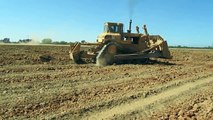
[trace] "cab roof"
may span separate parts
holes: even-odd
[[[119,23],[111,22],[106,22],[105,25],[123,25],[123,23]]]

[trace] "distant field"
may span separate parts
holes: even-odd
[[[167,60],[155,59],[158,61],[145,64],[133,64],[115,65],[103,67],[98,67],[93,64],[89,64],[77,65],[72,63],[69,59],[69,45],[62,46],[42,45],[0,45],[0,119],[93,119],[169,119],[213,119],[213,49],[180,49],[176,48],[170,49],[173,59]],[[50,56],[51,60],[48,62],[41,61],[41,56]]]
[[[69,46],[69,44],[64,45],[62,44],[47,44],[33,43],[0,43],[0,45],[10,45],[21,46],[19,45],[23,46],[27,45],[36,46]]]

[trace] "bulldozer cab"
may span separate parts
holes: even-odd
[[[105,22],[104,31],[106,33],[118,33],[122,34],[123,32],[123,24],[121,23],[113,23],[107,22],[106,24]]]
[[[134,45],[141,43],[139,42],[141,34],[133,33],[131,33],[131,21],[130,23],[129,30],[126,31],[128,32],[124,32],[123,27],[124,27],[123,23],[116,23],[110,22],[106,22],[104,25],[104,32],[99,35],[97,41],[97,42],[102,43],[109,41],[115,41],[119,43],[126,44],[136,44]]]
[[[118,23],[106,22],[104,25],[104,32],[99,35],[97,39],[98,44],[99,43],[103,43],[110,40],[118,40],[122,39],[123,33],[123,25],[122,23]]]

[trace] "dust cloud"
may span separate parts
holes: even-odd
[[[32,41],[25,43],[19,43],[17,44],[24,45],[40,45],[40,41],[35,39],[32,39]]]

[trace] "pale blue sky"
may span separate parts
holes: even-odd
[[[137,24],[140,28],[143,24],[147,25],[150,34],[159,34],[168,41],[169,45],[205,46],[213,46],[213,0],[0,0],[0,39],[7,37],[11,38],[12,41],[17,41],[28,37],[39,40],[46,38],[51,38],[55,41],[79,41],[84,40],[92,42],[95,42],[97,35],[103,31],[103,24],[108,21],[115,22],[121,22],[125,24],[125,30],[128,26],[129,18],[133,19],[133,30]]]

